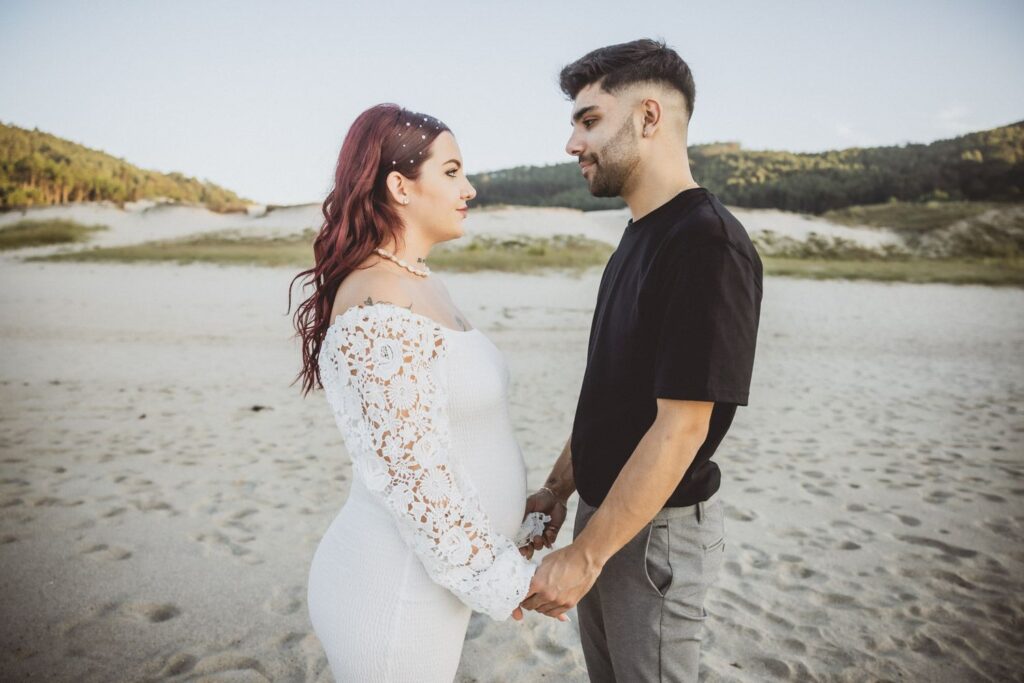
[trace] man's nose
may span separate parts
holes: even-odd
[[[579,141],[575,133],[569,138],[565,148],[566,151],[569,155],[579,157],[582,153],[582,145]]]

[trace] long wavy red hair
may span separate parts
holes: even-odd
[[[302,338],[302,368],[294,380],[301,380],[303,396],[316,388],[322,388],[318,364],[320,349],[328,327],[336,293],[343,280],[374,252],[375,248],[390,241],[402,242],[403,227],[386,187],[386,178],[393,169],[410,179],[419,178],[422,163],[430,156],[429,148],[439,134],[450,129],[442,122],[425,114],[410,111],[390,102],[370,107],[356,118],[345,137],[338,157],[333,186],[322,204],[323,222],[313,245],[314,266],[295,275],[289,287],[288,310],[291,311],[291,294],[296,279],[305,278],[301,289],[313,288],[311,294],[297,306],[293,319],[296,335]]]

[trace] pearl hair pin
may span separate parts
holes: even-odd
[[[439,130],[441,126],[441,122],[433,117],[423,117],[421,120],[429,125],[431,120],[434,124],[433,126],[435,130]],[[416,128],[423,128],[425,124],[419,123]],[[392,166],[397,166],[397,160],[392,160]],[[398,117],[400,118],[405,109],[404,108],[399,112]],[[405,126],[411,128],[411,122],[406,122]],[[426,140],[426,135],[421,134],[421,139]],[[397,133],[398,137],[402,137],[402,132]],[[414,159],[409,159],[410,164],[414,163]],[[422,156],[423,152],[419,151],[418,156]],[[400,147],[406,147],[405,142]]]
[[[394,255],[379,247],[374,249],[377,254],[389,260],[390,260],[414,274],[424,278],[428,277],[431,273],[429,267],[425,267],[421,270],[407,264],[403,259],[399,259]]]

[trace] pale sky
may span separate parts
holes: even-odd
[[[122,158],[140,167],[209,179],[253,200],[271,203],[320,202],[328,191],[340,144],[351,121],[365,108],[387,100],[436,116],[453,128],[469,172],[573,160],[565,152],[571,106],[556,87],[559,69],[593,48],[643,37],[663,38],[692,66],[698,91],[689,142],[738,141],[746,148],[806,151],[931,141],[1023,120],[1024,5],[1021,1],[707,2],[586,3],[387,0],[383,2],[209,2],[75,2],[3,0],[0,4],[0,122],[40,129]]]

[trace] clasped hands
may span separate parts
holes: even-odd
[[[512,611],[512,617],[518,621],[523,620],[523,610],[534,610],[561,621],[569,621],[565,612],[575,606],[590,589],[600,573],[600,568],[592,562],[577,548],[570,544],[545,556],[532,578],[527,597]],[[535,551],[544,547],[551,548],[567,514],[565,503],[548,491],[543,489],[527,498],[525,518],[532,513],[540,513],[548,517],[543,526],[543,533],[533,536],[530,542],[520,548],[520,553],[529,560]]]

